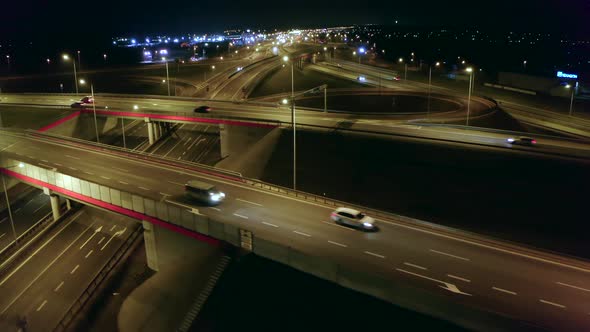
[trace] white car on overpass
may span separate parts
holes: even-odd
[[[372,217],[370,217],[359,211],[354,209],[344,207],[340,207],[331,213],[331,219],[337,223],[346,225],[366,230],[376,230],[375,221]]]

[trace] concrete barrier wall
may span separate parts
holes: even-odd
[[[253,253],[340,285],[381,299],[400,306],[449,321],[474,330],[497,331],[515,330],[515,323],[501,316],[455,303],[449,307],[449,300],[441,293],[430,293],[403,283],[394,283],[390,280],[350,268],[320,256],[299,251],[268,239],[257,237],[252,230],[253,236]],[[142,214],[131,217],[142,218],[148,216],[155,216],[171,224],[239,246],[241,242],[239,227],[213,220],[195,210],[191,210],[166,202],[161,202],[80,179],[33,165],[24,163],[24,167],[10,169],[31,179],[22,179],[37,187],[52,185],[69,191],[70,197],[80,200],[93,199]],[[2,165],[16,165],[21,161],[5,159]],[[148,262],[157,269],[158,261]],[[157,231],[158,228],[148,227],[146,229]],[[126,211],[115,211],[129,215]],[[148,246],[147,250],[155,249]]]

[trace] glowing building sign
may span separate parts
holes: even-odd
[[[557,77],[561,78],[576,79],[578,78],[578,76],[577,74],[565,73],[561,71],[558,71],[557,73]]]

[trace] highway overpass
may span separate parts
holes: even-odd
[[[543,328],[553,330],[583,330],[589,323],[589,263],[510,244],[380,211],[366,211],[378,219],[379,231],[366,233],[339,226],[330,221],[329,214],[337,206],[350,204],[270,185],[232,173],[188,163],[172,164],[163,159],[141,155],[100,145],[34,132],[2,131],[1,142],[4,174],[58,195],[135,218],[143,222],[149,263],[152,268],[158,269],[157,240],[158,228],[163,227],[214,245],[223,241],[336,283],[412,309],[445,319],[475,330],[517,330]],[[227,200],[217,207],[198,206],[185,198],[183,184],[192,179],[199,179],[216,185],[228,195]],[[13,167],[23,162],[24,168]]]

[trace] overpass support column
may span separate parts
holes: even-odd
[[[160,123],[158,122],[153,122],[152,124],[154,128],[155,138],[157,141],[161,136],[161,132]]]
[[[141,221],[144,229],[144,238],[146,253],[147,260],[147,264],[149,268],[155,271],[159,271],[159,265],[157,249],[156,238],[156,227],[152,224],[146,221]]]
[[[60,216],[60,211],[59,196],[54,194],[50,194],[50,200],[53,216],[54,220],[57,220],[61,215]]]
[[[67,199],[66,197],[66,204],[67,210],[70,210],[71,208],[71,203],[70,199]]]
[[[148,135],[149,143],[150,145],[154,144],[155,141],[153,124],[150,120],[149,118],[146,118],[144,119],[147,124],[148,131]]]

